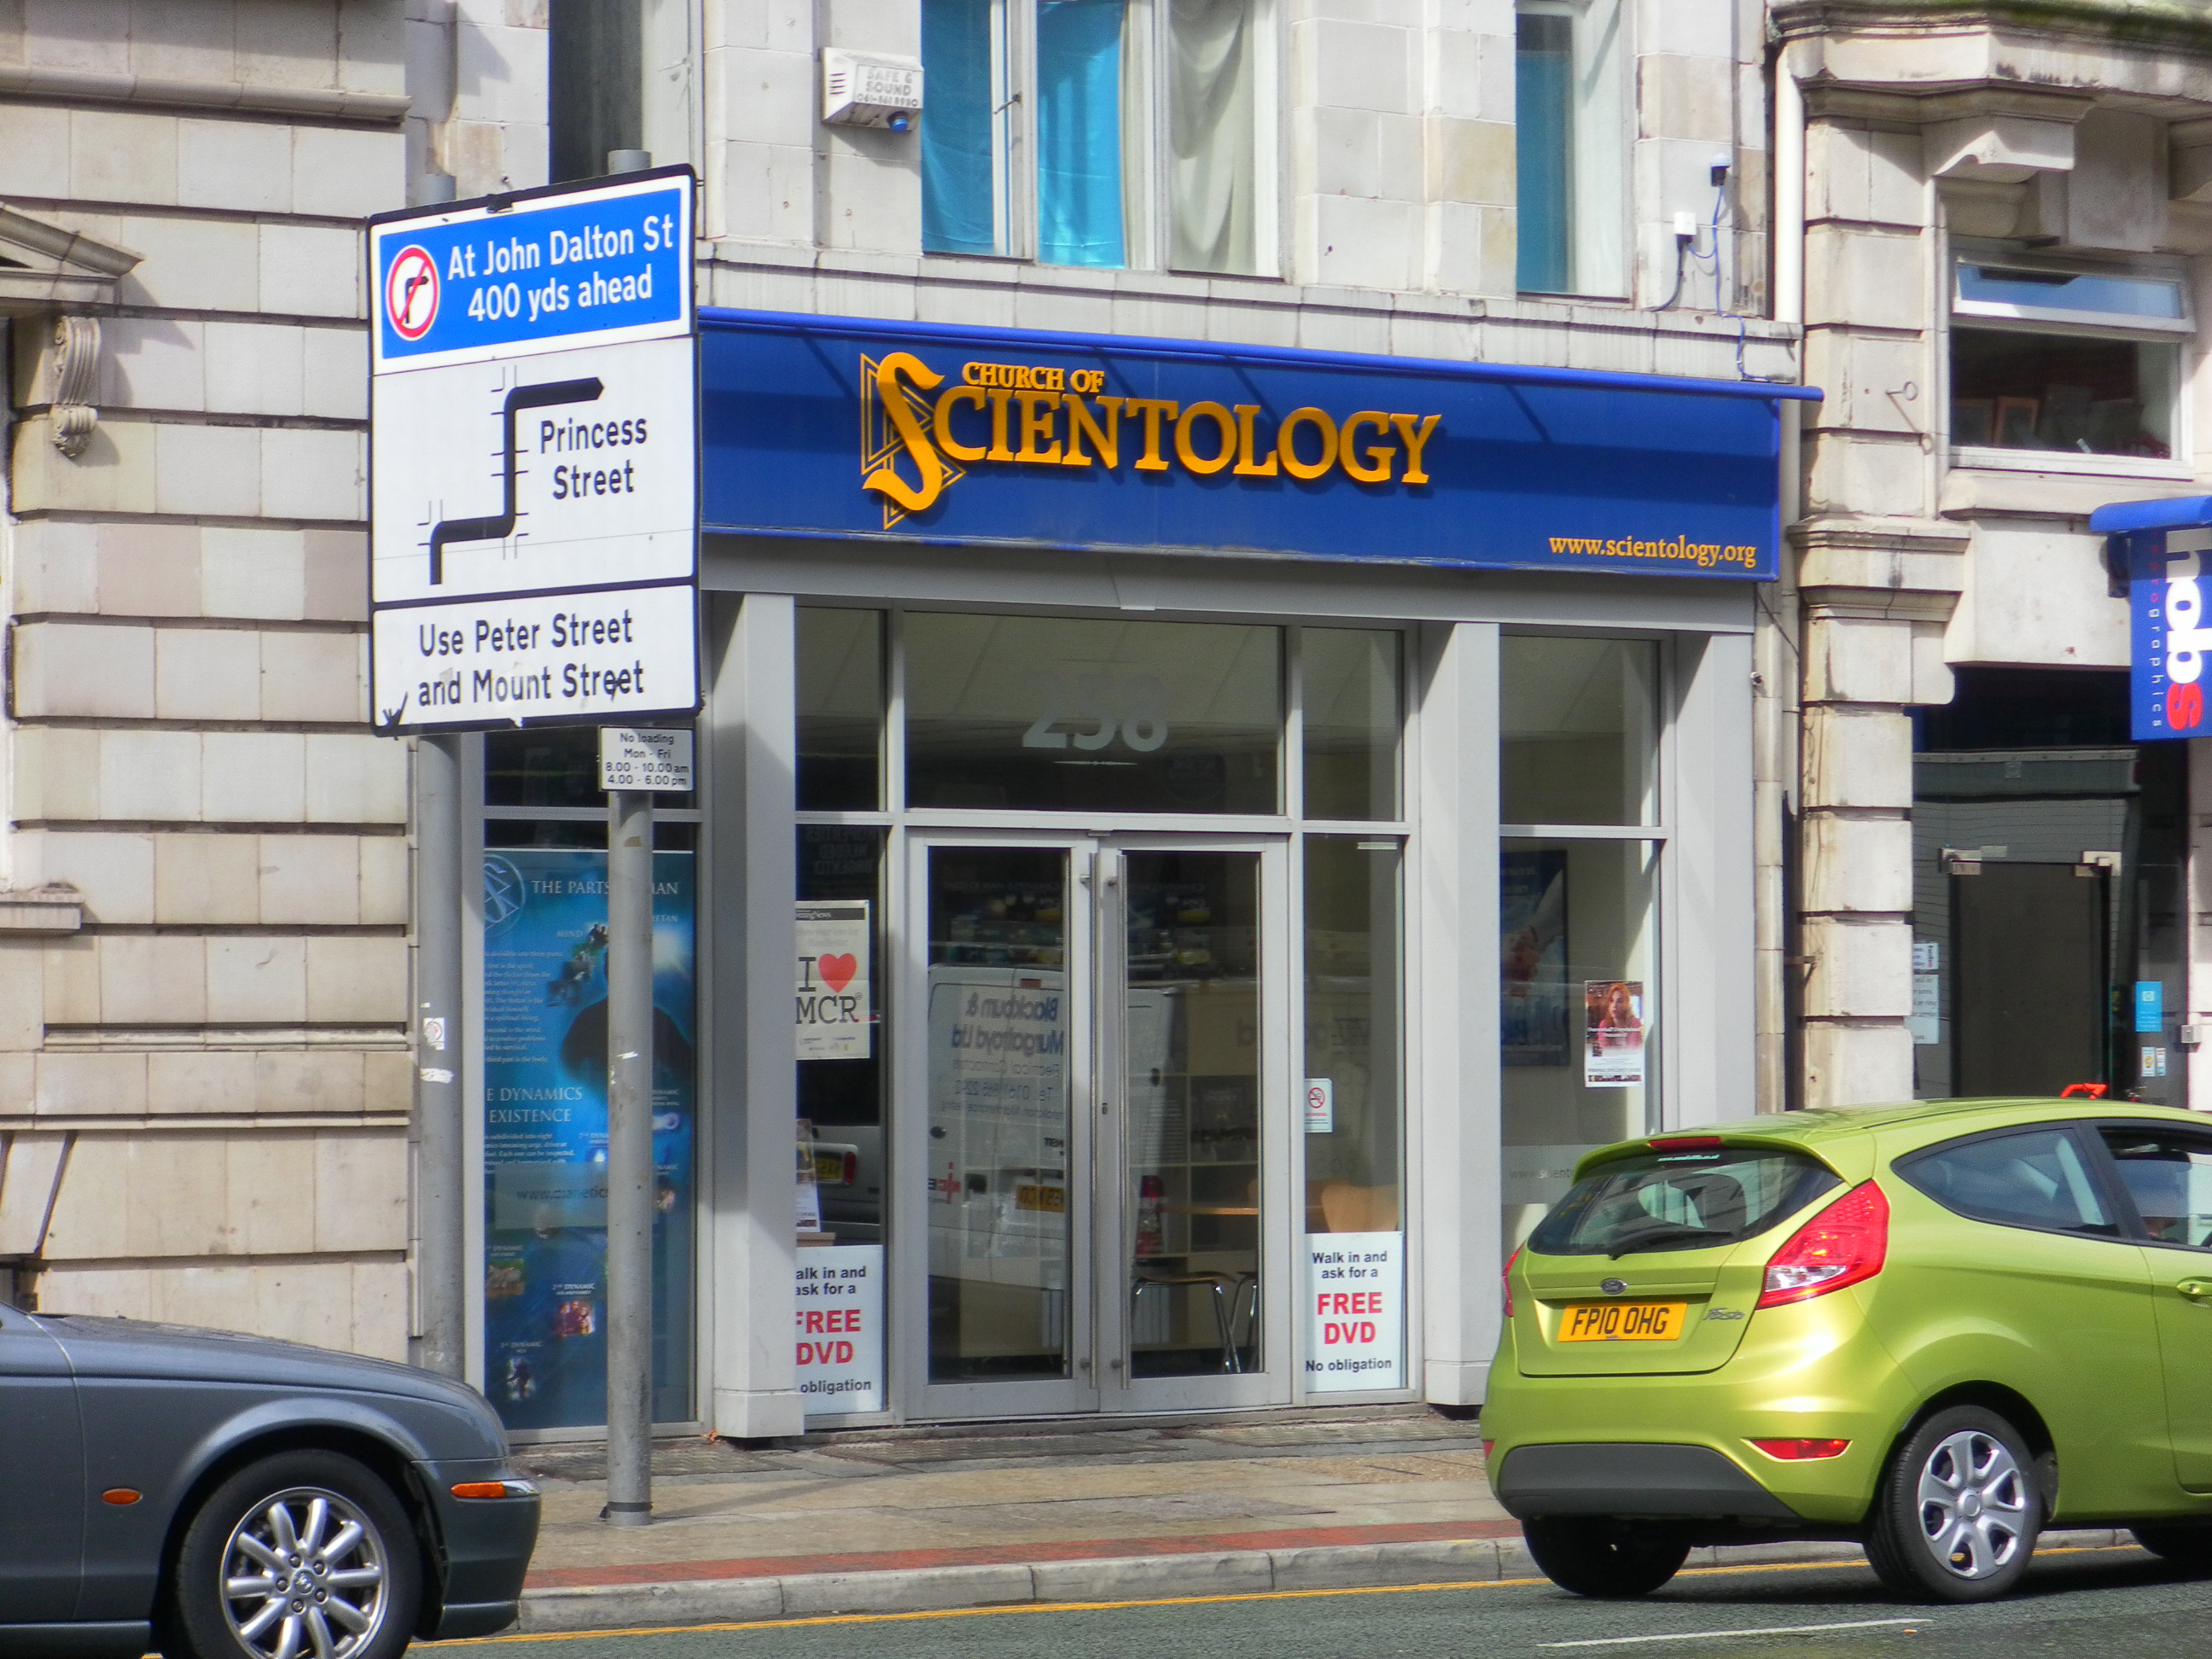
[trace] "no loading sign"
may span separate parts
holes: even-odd
[[[434,261],[422,247],[410,246],[395,256],[386,273],[386,316],[393,331],[407,341],[416,341],[428,332],[436,319],[440,296],[440,283]]]

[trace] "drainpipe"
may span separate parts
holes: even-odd
[[[1787,532],[1802,514],[1802,403],[1790,400],[1780,406],[1778,514],[1784,532],[1778,551],[1778,580],[1761,591],[1755,639],[1755,806],[1757,1102],[1761,1111],[1784,1110],[1799,1103],[1797,931],[1796,868],[1802,678],[1796,550]],[[1790,69],[1785,47],[1773,59],[1773,211],[1770,234],[1771,305],[1774,320],[1802,325],[1804,319],[1805,220],[1805,112],[1802,90]]]

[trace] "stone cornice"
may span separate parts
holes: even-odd
[[[1814,615],[1941,621],[1947,619],[1965,582],[1965,555],[1972,533],[1968,526],[1945,520],[1860,518],[1838,515],[1805,520],[1787,532],[1800,550],[1799,578],[1805,604]]]
[[[234,82],[194,81],[111,74],[40,66],[0,65],[0,98],[53,102],[106,102],[189,110],[228,110],[301,116],[329,120],[397,125],[413,108],[410,95],[341,89],[267,86]]]
[[[2185,46],[2212,53],[2212,8],[2180,0],[1779,0],[1770,8],[1771,28],[1780,40],[1844,33],[1876,33],[1893,35],[1938,31],[1985,30],[2071,35],[2140,46]]]
[[[1806,519],[1789,527],[1790,538],[1807,555],[1829,550],[1875,550],[1948,555],[1963,553],[1972,536],[1968,527],[1945,519],[1911,519],[1835,515]]]
[[[0,316],[113,303],[118,279],[140,263],[137,255],[16,211],[0,203]]]

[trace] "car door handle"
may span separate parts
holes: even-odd
[[[2178,1282],[2174,1288],[2183,1296],[2195,1301],[2212,1300],[2212,1279],[2193,1278]]]

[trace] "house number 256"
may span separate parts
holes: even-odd
[[[1146,753],[1161,749],[1170,733],[1164,712],[1165,688],[1157,678],[1143,675],[1124,680],[1101,674],[1078,675],[1072,691],[1060,675],[1038,672],[1026,676],[1025,684],[1036,696],[1042,709],[1023,734],[1022,747],[1036,749],[1104,750],[1118,738],[1130,750]]]

